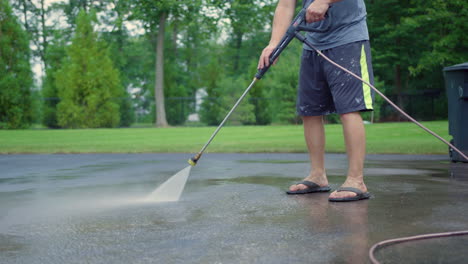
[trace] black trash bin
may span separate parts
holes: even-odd
[[[468,154],[468,62],[459,64],[443,68],[444,73],[445,83],[447,92],[448,104],[449,133],[453,138],[450,142],[467,156]],[[460,161],[461,162],[468,162],[459,154],[451,149],[449,149],[450,158],[454,162]]]

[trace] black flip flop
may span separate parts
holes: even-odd
[[[295,185],[302,184],[308,187],[302,190],[292,191],[289,190],[285,192],[290,195],[295,194],[303,194],[321,192],[328,192],[331,190],[329,186],[326,186],[322,187],[315,183],[310,181],[303,181],[298,183]]]
[[[334,202],[345,202],[356,201],[365,199],[369,199],[371,195],[369,192],[364,192],[356,188],[350,187],[341,187],[336,190],[338,192],[346,191],[349,192],[353,192],[357,194],[357,195],[352,197],[336,198],[329,198],[329,201]]]

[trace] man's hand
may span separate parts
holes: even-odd
[[[276,45],[269,44],[268,46],[264,48],[261,54],[258,64],[257,69],[263,69],[264,67],[268,67],[270,63],[269,62],[269,58],[274,49],[275,49]],[[275,63],[279,60],[277,59],[276,59],[273,64],[277,64]]]
[[[307,23],[311,23],[323,20],[325,19],[325,15],[329,8],[329,5],[330,1],[324,0],[316,0],[310,4],[307,9],[306,14],[306,21]]]
[[[272,35],[268,46],[263,50],[258,63],[258,69],[262,69],[266,67],[270,66],[269,57],[276,47],[281,40],[283,36],[287,30],[293,18],[296,4],[296,0],[279,0],[275,12],[273,23]],[[277,58],[273,63],[275,65],[278,59]]]

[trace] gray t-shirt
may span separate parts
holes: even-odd
[[[366,9],[364,0],[344,0],[332,4],[328,11],[328,17],[324,20],[319,22],[313,23],[313,27],[321,28],[325,28],[329,22],[331,24],[329,30],[323,33],[309,32],[307,34],[307,39],[313,43],[315,47],[321,50],[325,50],[353,42],[365,40],[369,40],[369,36],[366,21]],[[303,6],[307,7],[315,0],[303,0]],[[304,49],[311,50],[311,48],[304,44]]]

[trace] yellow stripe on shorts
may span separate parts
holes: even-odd
[[[362,79],[370,83],[367,60],[365,51],[364,46],[365,45],[362,45],[361,56],[360,58],[361,74]],[[364,101],[367,109],[373,109],[371,92],[371,88],[366,84],[363,81],[362,86],[364,98]]]

